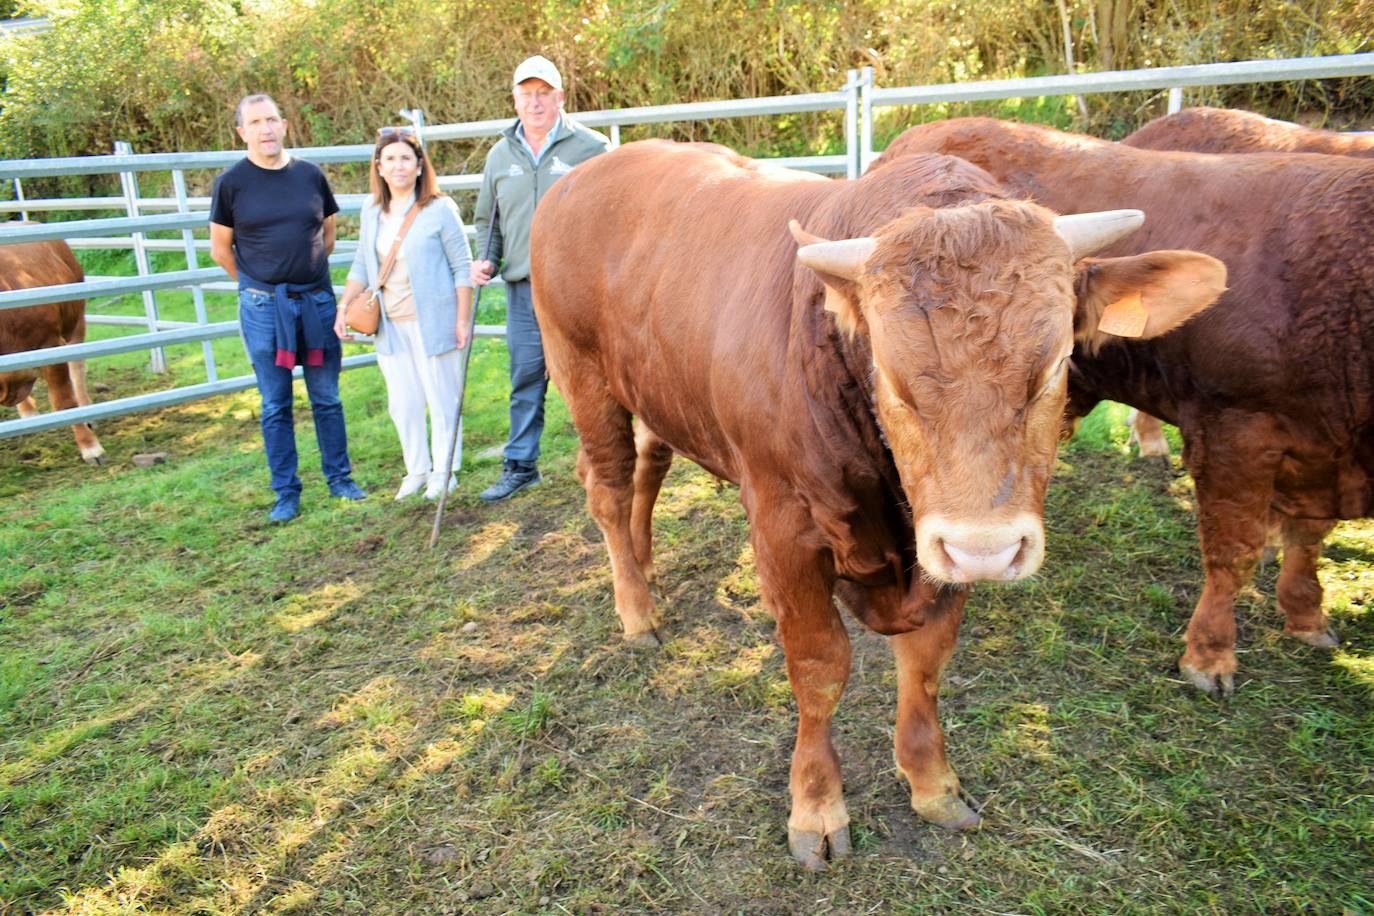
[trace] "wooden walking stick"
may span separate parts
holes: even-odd
[[[429,541],[429,548],[433,549],[437,544],[448,497],[448,482],[452,475],[454,460],[460,434],[460,427],[469,361],[475,342],[475,327],[482,286],[478,286],[475,291],[468,328],[468,339],[464,354],[458,388],[451,440],[449,445],[442,488]],[[498,203],[494,196],[482,261],[490,262],[493,237],[499,215]]]

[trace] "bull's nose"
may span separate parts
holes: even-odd
[[[1000,580],[1009,581],[1016,578],[1018,571],[1016,561],[1025,543],[1025,538],[1020,538],[999,548],[966,549],[948,540],[941,541],[940,545],[951,561],[953,581],[966,583],[977,581]]]

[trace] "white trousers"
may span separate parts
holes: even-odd
[[[387,385],[389,413],[398,431],[407,476],[442,475],[453,433],[452,423],[457,407],[458,383],[462,365],[462,351],[455,349],[438,356],[425,355],[417,321],[391,321],[380,333],[386,334],[393,354],[377,353],[378,364]],[[461,435],[452,467],[456,470],[461,463]],[[426,441],[426,407],[432,427],[428,445]]]

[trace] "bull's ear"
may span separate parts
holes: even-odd
[[[796,220],[790,220],[789,229],[799,246],[797,258],[801,264],[815,271],[825,286],[825,309],[835,315],[836,323],[845,334],[852,336],[858,327],[860,316],[857,281],[868,258],[877,244],[871,237],[830,241],[805,231]]]
[[[1172,330],[1210,306],[1226,289],[1226,267],[1219,259],[1194,251],[1160,250],[1129,257],[1102,259],[1086,258],[1078,263],[1075,285],[1077,304],[1075,319],[1075,341],[1091,353],[1115,338],[1153,338]]]

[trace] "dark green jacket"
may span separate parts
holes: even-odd
[[[500,202],[499,226],[492,236],[491,254],[485,258],[499,265],[499,274],[508,282],[527,280],[530,275],[529,237],[535,207],[542,196],[555,181],[577,164],[607,151],[610,142],[607,137],[579,124],[563,113],[553,142],[542,152],[537,169],[526,147],[515,134],[518,120],[504,131],[487,156],[474,221],[476,229],[475,258],[483,260],[493,197]]]

